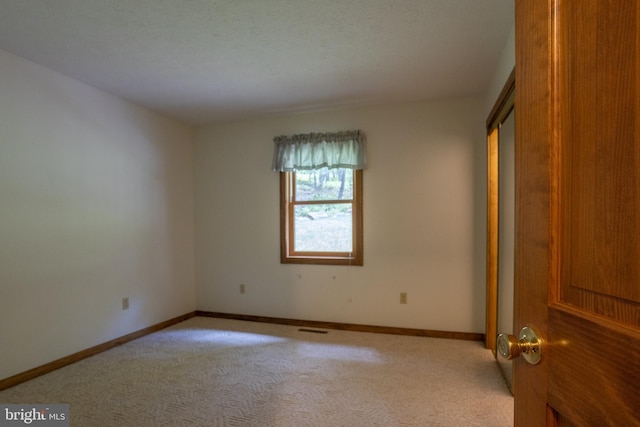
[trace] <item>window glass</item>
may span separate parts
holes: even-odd
[[[296,201],[325,200],[351,200],[353,197],[353,170],[349,169],[333,169],[323,168],[323,169],[308,171],[299,171],[295,172],[296,179],[295,186]]]
[[[353,232],[352,221],[352,208],[350,204],[325,204],[299,205],[294,207],[294,252],[353,252],[352,237]]]
[[[281,262],[286,263],[298,263],[362,265],[362,170],[324,168],[311,171],[281,172]]]

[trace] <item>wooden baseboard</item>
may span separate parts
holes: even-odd
[[[455,332],[419,329],[352,324],[332,322],[313,321],[294,319],[279,318],[234,314],[203,311],[195,311],[196,316],[210,317],[278,324],[306,327],[353,331],[362,332],[382,333],[398,335],[405,335],[427,337],[466,340],[484,342],[484,334],[477,333]]]
[[[195,312],[191,312],[145,328],[112,340],[64,357],[10,377],[0,380],[0,391],[27,381],[60,368],[105,351],[128,342],[186,320],[195,316]]]

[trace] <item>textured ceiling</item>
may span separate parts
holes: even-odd
[[[0,0],[0,48],[116,95],[187,122],[201,124],[284,113],[350,106],[427,100],[448,97],[483,95],[487,88],[514,21],[513,0]]]

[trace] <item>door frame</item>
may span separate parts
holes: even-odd
[[[499,129],[509,115],[514,110],[515,104],[515,67],[513,68],[486,121],[487,141],[487,219],[486,262],[486,308],[485,347],[489,349],[496,355],[497,320],[498,302],[498,270],[499,264],[498,260],[499,252],[499,217],[498,213],[499,199]]]

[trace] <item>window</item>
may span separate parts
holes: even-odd
[[[281,172],[280,196],[281,200],[281,263],[292,263],[343,265],[363,265],[362,206],[362,170],[324,167],[320,169]]]
[[[344,131],[335,133],[314,133],[275,137],[272,170],[280,173],[281,239],[281,263],[344,265],[363,265],[363,211],[362,204],[363,170],[366,166],[365,137],[361,131]]]

